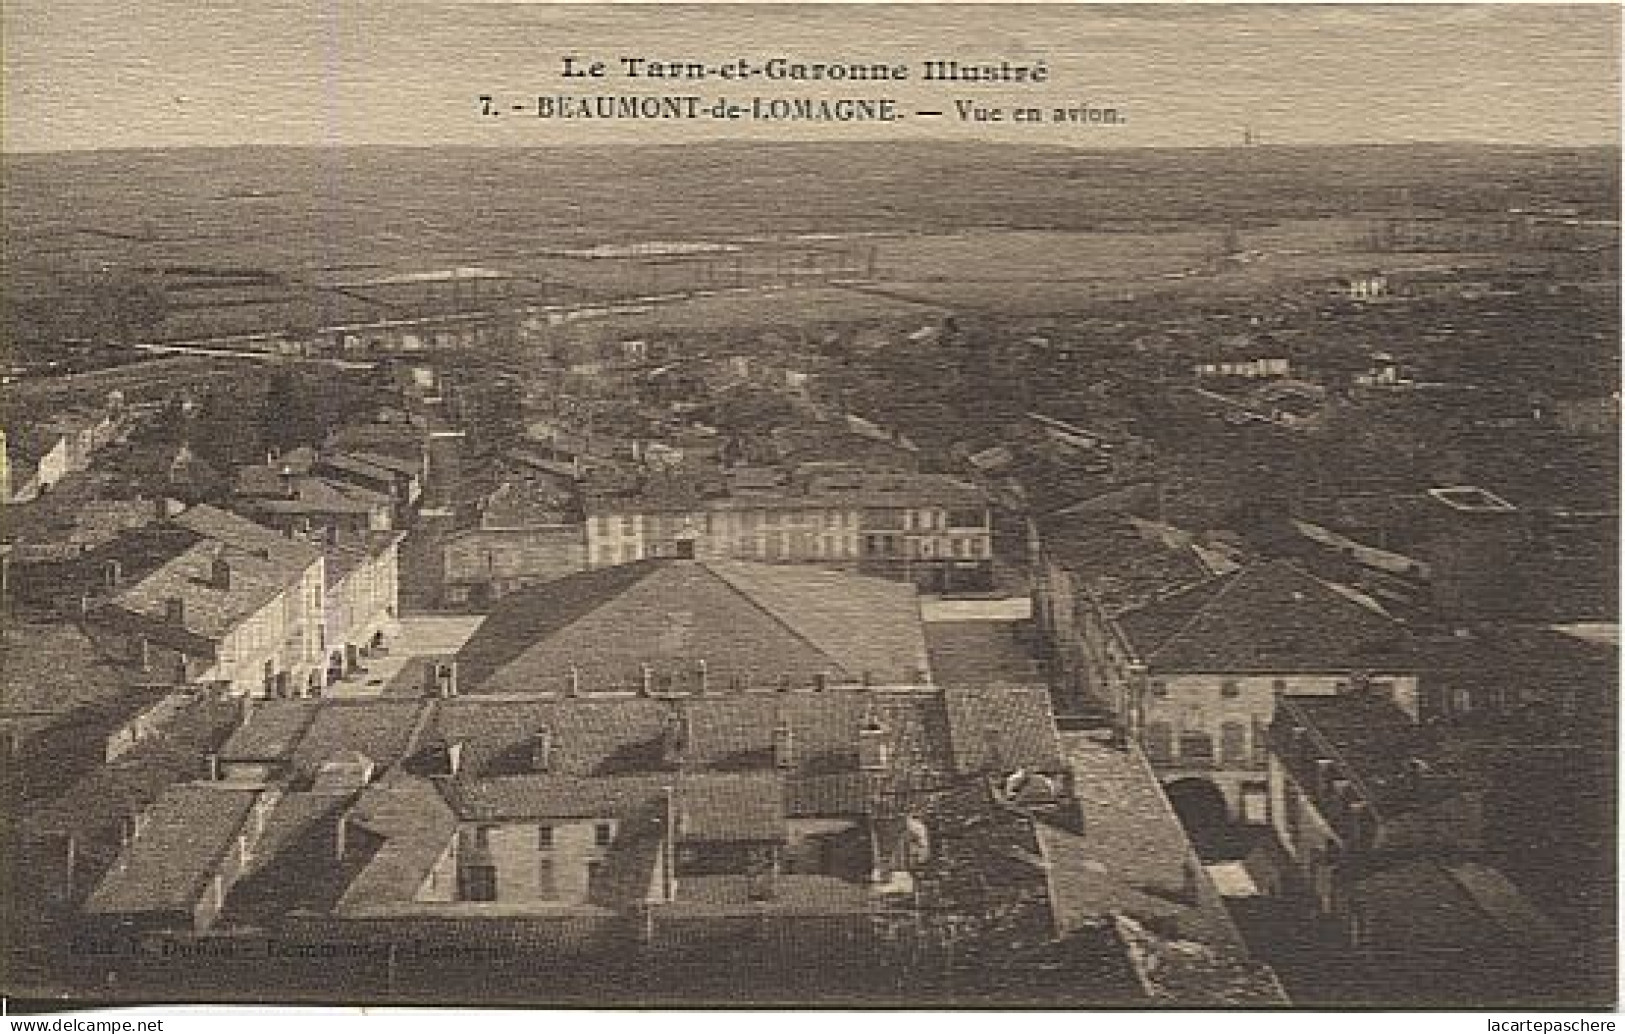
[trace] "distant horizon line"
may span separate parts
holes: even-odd
[[[718,137],[704,140],[647,142],[617,140],[580,143],[484,143],[469,141],[450,143],[365,142],[345,143],[244,142],[221,144],[170,144],[22,149],[0,148],[0,158],[190,151],[213,152],[252,150],[344,151],[371,150],[430,151],[505,150],[509,151],[691,148],[697,146],[763,146],[767,147],[939,145],[1034,149],[1095,153],[1146,151],[1240,151],[1375,148],[1494,148],[1549,151],[1621,149],[1621,140],[1552,143],[1479,140],[1423,139],[1398,141],[1358,140],[1335,142],[1311,142],[1271,141],[1250,143],[1073,145],[1061,143],[933,137],[894,139],[819,140],[810,138],[773,140],[744,137]]]

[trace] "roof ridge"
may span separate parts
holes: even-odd
[[[1228,594],[1249,572],[1262,565],[1255,565],[1236,572],[1228,576],[1219,576],[1226,582],[1213,595],[1200,605],[1180,627],[1167,636],[1142,659],[1149,662],[1173,643],[1190,631],[1199,619]],[[1186,592],[1208,585],[1210,582],[1202,582],[1189,588]]]
[[[700,561],[695,566],[702,568],[754,608],[762,613],[797,639],[811,648],[819,655],[832,663],[836,670],[849,676],[854,675],[842,663],[820,644],[814,641],[800,629],[789,623],[785,618],[756,598],[754,594],[716,568],[714,561]]]

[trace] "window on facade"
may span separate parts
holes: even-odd
[[[594,859],[587,861],[585,868],[589,892],[594,885],[599,881],[603,868],[603,864],[601,860]]]
[[[495,827],[490,825],[481,825],[474,828],[473,835],[474,847],[481,849],[489,849],[490,845],[490,836]]]
[[[1205,732],[1187,732],[1180,735],[1179,747],[1181,763],[1192,765],[1202,765],[1211,764],[1214,760],[1214,746],[1212,736]]]
[[[609,846],[613,838],[614,828],[613,823],[607,822],[600,822],[595,824],[594,833],[594,842],[596,847],[604,848]]]
[[[1230,699],[1239,697],[1240,693],[1240,686],[1238,681],[1234,680],[1224,680],[1221,684],[1221,693],[1222,697]]]
[[[550,825],[544,824],[537,827],[537,846],[539,850],[551,850],[555,845],[554,827]]]
[[[1149,685],[1150,692],[1153,697],[1164,698],[1168,696],[1168,688],[1166,682],[1161,680],[1153,680]]]
[[[631,535],[635,534],[636,528],[636,517],[632,515],[626,515],[621,517],[621,529],[623,535]]]
[[[1240,722],[1224,722],[1221,731],[1221,758],[1225,765],[1245,765],[1250,760],[1248,751],[1247,734],[1247,726]]]
[[[1275,694],[1285,694],[1289,691],[1287,681],[1283,679],[1274,679],[1272,683],[1272,689]]]
[[[488,902],[497,900],[497,872],[495,866],[487,865],[471,865],[463,868],[461,875],[461,898],[467,901]]]
[[[553,858],[542,858],[538,860],[537,896],[542,900],[548,901],[557,900],[558,896],[557,878]]]
[[[1167,763],[1173,760],[1173,746],[1172,725],[1167,722],[1156,721],[1147,723],[1143,734],[1144,748],[1148,758],[1154,763]]]

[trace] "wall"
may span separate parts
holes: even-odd
[[[1140,739],[1149,757],[1165,781],[1185,776],[1206,776],[1224,793],[1233,815],[1241,815],[1242,796],[1250,784],[1262,779],[1269,756],[1268,734],[1278,695],[1329,696],[1348,691],[1348,674],[1215,675],[1160,675],[1152,670],[1147,679]],[[1397,705],[1415,719],[1418,702],[1416,677],[1376,675],[1372,680],[1390,693]],[[1205,735],[1211,744],[1211,760],[1190,750],[1202,741],[1181,740],[1191,734]]]
[[[486,846],[485,850],[497,871],[497,901],[541,904],[578,905],[590,902],[589,867],[604,860],[606,849],[597,843],[597,826],[606,824],[613,834],[615,823],[612,819],[520,823],[465,828],[461,837],[463,855],[466,861],[483,827]],[[539,828],[545,826],[552,829],[551,847],[541,847]],[[551,890],[543,883],[543,874],[551,866]]]
[[[442,556],[445,602],[459,605],[477,601],[478,594],[494,600],[524,587],[552,581],[587,568],[587,547],[583,525],[569,524],[545,527],[508,530],[470,530],[452,534],[443,543]]]
[[[1272,757],[1269,763],[1269,779],[1271,824],[1294,866],[1295,874],[1312,893],[1322,913],[1336,912],[1339,894],[1331,869],[1331,860],[1343,856],[1344,842],[1317,809],[1311,795],[1297,781],[1280,761]]]

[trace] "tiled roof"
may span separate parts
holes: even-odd
[[[756,564],[733,561],[711,562],[710,570],[838,664],[850,676],[861,678],[868,672],[876,682],[913,683],[929,668],[916,591],[912,585],[795,565]]]
[[[196,506],[173,519],[173,525],[200,537],[112,598],[117,607],[153,621],[167,623],[166,608],[168,599],[181,598],[184,606],[184,632],[215,642],[301,579],[310,566],[320,559],[319,551],[306,543],[296,542],[252,522],[208,506]],[[231,576],[229,588],[217,588],[210,580],[217,559],[225,561]]]
[[[666,787],[678,781],[675,773],[659,775],[628,775],[587,777],[538,774],[449,781],[446,785],[447,800],[461,819],[474,822],[517,821],[543,819],[620,818],[659,803]]]
[[[1141,659],[1160,672],[1330,672],[1360,670],[1403,670],[1415,664],[1408,635],[1397,622],[1284,561],[1258,564],[1124,614],[1119,621]]]
[[[435,787],[428,780],[396,774],[365,788],[350,814],[351,821],[381,839],[378,847],[347,887],[334,909],[339,914],[354,914],[411,901],[433,867],[450,846],[457,829],[456,816]]]
[[[1499,871],[1478,863],[1452,863],[1437,859],[1409,859],[1370,873],[1356,883],[1350,895],[1371,919],[1371,928],[1381,939],[1380,947],[1401,951],[1424,952],[1431,950],[1556,952],[1566,938]]]
[[[416,725],[428,701],[388,699],[326,701],[317,710],[313,719],[291,755],[292,762],[299,770],[312,771],[325,761],[341,759],[359,752],[381,767],[394,765],[406,756]]]
[[[952,687],[943,689],[955,766],[962,773],[989,772],[1002,775],[1022,767],[1043,772],[1059,772],[1065,768],[1047,689],[1041,686],[991,686],[979,687]]]
[[[248,467],[239,471],[236,493],[244,498],[243,505],[261,512],[302,514],[307,513],[364,515],[391,505],[391,499],[385,494],[357,486],[309,475],[295,475],[285,484],[277,471],[264,467]]]
[[[64,622],[32,622],[9,614],[0,625],[0,709],[9,715],[56,714],[122,697],[131,690],[130,673],[114,664],[77,625]]]
[[[733,842],[783,841],[786,836],[783,779],[774,773],[701,775],[684,778],[677,785],[674,805],[678,839],[682,841],[714,843]]]
[[[867,914],[874,907],[869,887],[835,877],[809,874],[780,874],[771,881],[772,895],[763,897],[762,890],[770,884],[747,875],[687,876],[680,881],[676,900],[662,907],[664,914],[674,918],[708,916],[771,915],[813,915]]]
[[[263,832],[254,845],[244,876],[233,886],[227,905],[233,919],[247,923],[276,922],[290,910],[303,909],[329,910],[336,903],[351,873],[346,866],[335,864],[334,852],[338,842],[338,826],[354,795],[350,793],[284,792],[267,816]]]
[[[914,682],[927,663],[913,588],[876,579],[796,568],[726,562],[647,561],[587,572],[505,598],[458,656],[464,692],[527,693],[565,690],[572,665],[585,692],[639,688],[644,664],[658,680],[655,688],[696,689],[702,660],[710,687],[794,685],[809,686],[822,674],[839,681],[857,681],[867,672],[876,682]]]
[[[189,912],[242,827],[257,798],[258,791],[229,788],[220,784],[194,783],[171,787],[147,810],[143,831],[130,843],[90,897],[85,909],[93,914],[121,914],[176,910]]]
[[[1045,550],[1086,585],[1110,614],[1116,614],[1208,580],[1212,575],[1191,543],[1177,541],[1153,523],[1115,514],[1056,515],[1045,522],[1041,530]]]
[[[245,721],[235,730],[219,752],[221,759],[227,761],[284,761],[289,759],[322,705],[317,700],[267,700],[245,705],[250,708]]]
[[[1052,902],[1062,934],[1118,914],[1172,930],[1178,937],[1234,953],[1242,952],[1242,941],[1219,896],[1201,870],[1193,850],[1153,771],[1136,750],[1122,751],[1084,737],[1070,739],[1068,757],[1074,773],[1075,791],[1082,814],[1081,832],[1040,822],[1036,828],[1049,866]]]
[[[869,774],[858,771],[821,774],[798,773],[785,781],[785,814],[790,817],[846,817],[867,814],[873,806],[874,791]]]
[[[167,724],[163,735],[143,740],[113,762],[93,767],[44,808],[31,808],[19,818],[32,834],[74,833],[89,841],[114,835],[118,824],[158,799],[173,783],[205,776],[205,756],[226,737],[236,716],[236,704],[201,699]]]
[[[550,771],[556,775],[587,776],[665,771],[679,760],[690,769],[732,771],[773,767],[775,730],[786,725],[793,735],[793,771],[798,775],[822,775],[856,770],[858,734],[867,716],[878,715],[897,742],[910,741],[933,755],[947,747],[927,740],[923,711],[935,701],[885,698],[856,692],[719,694],[671,701],[640,697],[527,699],[470,696],[438,701],[420,739],[423,744],[462,743],[461,771],[471,778],[530,773],[537,734],[546,729],[550,737]],[[678,728],[679,714],[686,725],[680,752],[668,747]]]
[[[1333,751],[1368,794],[1372,804],[1387,815],[1459,793],[1464,785],[1452,774],[1455,767],[1442,750],[1432,730],[1416,724],[1384,694],[1374,690],[1329,696],[1284,696],[1276,720],[1286,724],[1302,724],[1313,732],[1321,749]],[[1314,761],[1309,752],[1299,753],[1282,752],[1282,759],[1302,783],[1313,785],[1316,775],[1308,766]],[[1420,781],[1415,777],[1418,763],[1434,778]]]
[[[422,738],[424,743],[462,743],[461,770],[471,779],[530,772],[535,736],[545,728],[551,735],[551,771],[559,775],[584,776],[646,769],[661,759],[661,738],[668,722],[668,707],[656,699],[521,699],[468,696],[437,702]]]
[[[387,531],[367,531],[355,536],[349,536],[324,545],[324,578],[326,586],[331,588],[340,584],[350,574],[368,561],[381,557],[387,550],[401,542],[405,536],[405,532]]]

